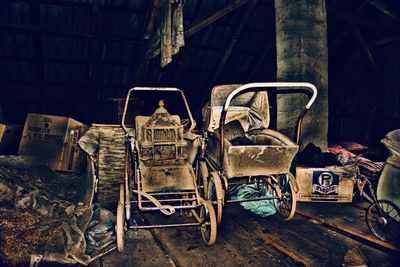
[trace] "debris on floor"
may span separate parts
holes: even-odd
[[[50,169],[34,157],[12,156],[0,156],[0,240],[1,248],[0,253],[1,263],[7,265],[20,265],[29,262],[31,254],[43,255],[42,261],[73,264],[79,263],[85,265],[92,261],[97,254],[103,253],[103,249],[109,250],[114,240],[113,217],[112,213],[99,207],[94,208],[91,203],[81,203],[80,199],[86,199],[78,189],[84,178],[73,174],[59,173]],[[87,246],[85,237],[97,240],[95,244],[91,243]],[[99,248],[94,250],[96,243]]]
[[[359,247],[351,247],[346,254],[344,258],[344,262],[343,262],[342,266],[351,267],[367,267],[367,260],[365,256]]]

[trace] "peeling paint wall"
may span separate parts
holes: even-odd
[[[327,147],[328,115],[328,59],[327,36],[327,21],[325,0],[275,0],[277,63],[277,81],[301,81],[310,82],[316,85],[318,89],[318,97],[310,112],[306,116],[303,126],[303,132],[301,138],[301,149],[311,142],[324,149]],[[292,137],[297,117],[307,101],[307,96],[298,94],[277,95],[277,126],[278,130]]]

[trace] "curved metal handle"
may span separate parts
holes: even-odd
[[[317,89],[313,84],[304,82],[262,82],[258,83],[250,83],[239,87],[233,91],[232,92],[228,97],[224,105],[225,112],[228,108],[232,99],[238,94],[242,92],[251,88],[259,88],[263,87],[270,88],[297,88],[295,89],[305,88],[310,89],[312,93],[312,96],[309,101],[305,107],[306,109],[310,109],[312,105],[315,101],[317,96]]]
[[[188,131],[190,131],[194,129],[196,125],[196,123],[192,116],[189,106],[183,91],[180,89],[172,87],[134,87],[130,89],[129,88],[125,102],[121,125],[127,135],[129,133],[125,124],[125,120],[129,101],[132,91],[161,91],[178,92],[180,93],[183,99],[186,109],[188,113],[191,124],[191,125]]]
[[[301,113],[298,119],[296,124],[295,135],[296,142],[298,145],[300,138],[303,118],[307,112],[311,107],[315,101],[317,96],[317,88],[313,84],[305,82],[261,82],[257,83],[251,83],[243,85],[239,87],[230,93],[225,102],[221,115],[219,124],[220,136],[220,167],[223,168],[224,152],[224,128],[226,117],[227,112],[230,104],[233,98],[240,93],[249,89],[256,88],[277,88],[279,91],[279,88],[292,88],[296,89],[305,88],[309,89],[313,93],[309,101],[306,105],[304,110]]]

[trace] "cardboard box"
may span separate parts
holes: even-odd
[[[332,202],[351,203],[352,201],[355,177],[346,177],[341,176],[330,169],[326,168],[298,167],[296,169],[296,178],[299,188],[298,197],[298,201],[303,202]]]
[[[0,124],[0,154],[16,154],[18,149],[18,145],[20,138],[21,134],[22,126],[14,124]]]
[[[78,173],[83,171],[85,160],[84,152],[80,148],[78,144],[79,138],[87,131],[88,127],[82,123],[70,118],[66,117],[38,114],[29,113],[26,120],[19,148],[19,155],[36,155],[45,163],[54,170],[72,172]]]

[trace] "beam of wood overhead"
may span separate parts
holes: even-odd
[[[342,40],[346,35],[350,27],[350,22],[349,20],[346,24],[336,37],[332,44],[332,48],[336,47]],[[354,14],[358,15],[357,14],[362,11],[366,4],[366,0],[364,0],[358,5],[356,10]],[[329,12],[328,10],[328,14],[329,16]]]
[[[149,39],[154,31],[155,31],[156,23],[159,16],[160,8],[162,7],[163,1],[161,0],[154,0],[153,3],[151,10],[150,15],[147,19],[146,31],[145,32],[143,36],[143,39]]]
[[[399,20],[399,16],[384,4],[381,1],[377,0],[367,0],[368,5],[369,4],[387,16],[393,19],[394,20],[398,21]]]
[[[211,85],[213,85],[217,80],[221,74],[224,68],[224,67],[228,60],[245,26],[256,5],[258,0],[251,0],[248,7],[247,7],[246,11],[238,25],[224,54],[219,64],[211,81]]]
[[[86,83],[86,120],[90,122],[90,118],[93,118],[93,115],[98,115],[99,109],[99,105],[96,103],[101,103],[101,96],[102,88],[96,87],[94,85],[94,76],[95,68],[93,64],[93,49],[94,45],[92,37],[87,37],[86,56],[87,62],[86,66],[87,70]],[[89,20],[89,27],[88,36],[92,36],[96,24],[98,20],[98,4],[96,0],[91,3],[90,15]]]
[[[230,43],[229,43],[225,52],[220,62],[210,83],[211,87],[215,84],[216,80],[218,79],[236,44],[246,24],[256,5],[258,0],[251,0],[251,1],[248,6],[245,13],[238,25],[235,31],[232,36]],[[202,106],[207,100],[209,96],[208,94],[203,94],[201,100],[197,103],[198,105],[195,110],[195,116],[199,116]]]
[[[213,14],[205,18],[200,20],[196,23],[194,25],[190,26],[188,30],[185,31],[185,37],[188,37],[203,29],[217,20],[221,18],[240,7],[246,3],[250,1],[251,0],[235,0],[231,2],[231,3],[217,11]]]
[[[396,34],[391,36],[375,41],[375,44],[378,46],[385,45],[389,43],[396,42],[400,41],[400,34]]]
[[[37,73],[37,85],[42,95],[40,103],[40,108],[41,112],[45,113],[46,111],[47,90],[45,81],[46,81],[44,64],[42,60],[43,56],[43,51],[42,34],[39,32],[35,32],[32,39],[33,43],[34,57]],[[30,10],[30,21],[32,25],[36,27],[40,27],[40,2],[36,0],[32,0],[29,4]]]
[[[327,8],[328,15],[334,17],[339,20],[346,21],[352,21],[357,24],[361,26],[367,27],[367,28],[376,30],[378,29],[378,25],[373,21],[367,18],[365,18],[356,13],[350,13],[339,9],[333,8],[329,8],[328,10]]]
[[[94,39],[101,40],[131,44],[142,45],[144,41],[127,38],[114,37],[112,36],[93,35],[81,33],[65,31],[57,31],[44,29],[40,27],[30,27],[14,25],[4,24],[0,24],[0,30],[3,32],[11,32],[34,33],[41,33],[45,35],[56,36],[76,37],[83,38],[90,38]]]
[[[359,29],[356,24],[352,23],[350,23],[351,28],[356,38],[360,44],[364,51],[370,63],[372,68],[376,71],[377,67],[376,61],[370,48],[363,37]]]
[[[84,65],[88,64],[86,59],[81,59],[59,58],[55,58],[45,57],[43,56],[41,60],[42,62],[47,63],[63,64],[76,65]],[[26,62],[35,63],[35,59],[34,57],[22,56],[18,55],[14,56],[0,55],[0,61],[10,62],[14,61],[19,62]],[[92,59],[92,63],[95,65],[99,65],[120,66],[128,66],[126,67],[132,66],[132,63],[125,62],[112,60],[107,59],[107,60],[96,59]]]
[[[135,75],[135,83],[141,83],[144,81],[149,68],[152,57],[153,51],[157,50],[157,46],[160,40],[157,34],[157,28],[160,25],[155,25],[158,20],[160,16],[160,10],[162,7],[163,0],[153,0],[151,7],[152,11],[146,23],[147,26],[146,31],[143,36],[146,40],[145,45],[141,48],[140,58],[138,62],[138,66]]]
[[[271,40],[271,41],[266,47],[261,55],[262,56],[259,56],[258,60],[253,69],[250,73],[248,77],[248,80],[253,80],[254,76],[256,75],[258,70],[266,57],[272,49],[274,46],[274,44],[275,40]]]
[[[198,7],[196,9],[196,14],[194,18],[194,22],[198,22],[200,20],[201,16],[203,16],[204,11],[207,5],[207,1],[209,0],[198,0]]]
[[[141,8],[137,8],[133,6],[127,5],[105,4],[104,1],[84,1],[62,0],[37,0],[40,4],[58,6],[64,7],[81,8],[85,8],[90,9],[92,4],[92,2],[97,2],[99,10],[100,9],[111,11],[127,13],[142,14],[146,11],[145,10]],[[17,2],[28,3],[32,1],[30,0],[13,0],[12,1]]]
[[[251,0],[234,0],[234,1],[217,11],[213,14],[202,19],[201,18],[195,21],[184,34],[185,38],[189,37],[208,26],[214,22],[220,19],[226,15],[240,7],[250,1]],[[158,48],[153,52],[153,57],[157,57],[160,53],[160,49]]]

